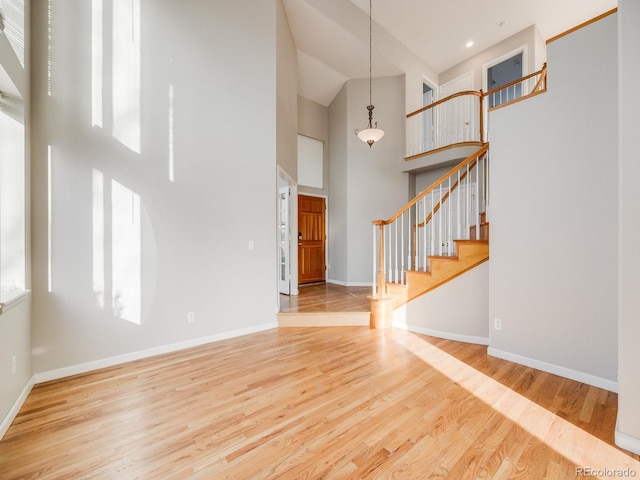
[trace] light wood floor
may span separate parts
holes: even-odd
[[[425,337],[400,330],[372,330],[360,327],[318,329],[276,329],[135,362],[36,386],[0,444],[0,477],[4,479],[190,479],[464,479],[471,478],[576,479],[576,467],[632,469],[640,477],[639,459],[612,446],[618,397],[609,392],[487,356],[485,347]]]
[[[367,297],[372,293],[371,287],[349,287],[326,283],[317,283],[319,284],[299,285],[299,295],[280,295],[280,311],[288,313],[333,312],[370,312],[370,301]]]

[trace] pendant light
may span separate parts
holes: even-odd
[[[372,7],[372,0],[369,0],[370,5],[369,20],[369,88],[369,105],[366,107],[368,111],[368,127],[363,130],[356,129],[355,133],[363,142],[367,143],[370,147],[384,136],[384,131],[377,128],[377,122],[373,123],[373,111],[374,107],[372,103],[372,17],[371,13]]]

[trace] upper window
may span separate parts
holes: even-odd
[[[25,290],[26,276],[26,236],[25,232],[26,224],[25,191],[25,129],[20,115],[13,111],[7,103],[9,99],[0,97],[0,276],[0,301],[5,301],[14,294]],[[21,106],[22,102],[15,99],[15,103]]]
[[[0,9],[4,22],[4,32],[16,55],[22,66],[24,68],[25,52],[25,29],[24,0],[0,0]]]

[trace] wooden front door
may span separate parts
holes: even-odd
[[[325,281],[325,246],[326,242],[325,225],[326,206],[324,198],[299,195],[298,200],[298,278],[299,284]]]

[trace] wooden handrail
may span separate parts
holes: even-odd
[[[469,95],[477,96],[482,98],[483,94],[481,91],[468,90],[470,91],[463,91],[455,93],[449,96],[437,101],[430,104],[406,115],[406,118],[409,118],[413,116],[435,107],[454,98],[462,96]]]
[[[578,30],[598,21],[617,12],[617,7],[606,12],[578,25],[555,36],[545,41],[547,45]]]
[[[518,84],[538,75],[539,75],[546,71],[546,62],[541,70],[540,70],[513,81],[491,90],[485,93],[484,95],[487,96],[491,95],[499,91],[510,87]]]
[[[431,212],[426,216],[425,221],[420,223],[416,224],[416,227],[421,228],[425,226],[439,210],[441,206],[449,197],[451,192],[452,192],[458,187],[459,181],[460,181],[467,177],[468,171],[461,174],[459,180],[457,180],[453,183],[448,191],[444,194],[433,208]],[[478,156],[469,164],[471,170],[477,162]]]
[[[387,225],[393,222],[414,205],[423,198],[430,193],[440,184],[477,159],[488,151],[489,143],[485,143],[483,147],[468,157],[462,162],[438,179],[430,186],[403,207],[395,214],[387,220],[375,220],[371,223],[375,225]]]
[[[545,86],[544,88],[546,89],[547,66],[546,62],[545,62],[541,71],[540,72],[540,77],[533,89],[532,92],[537,92],[540,88],[544,81]]]

